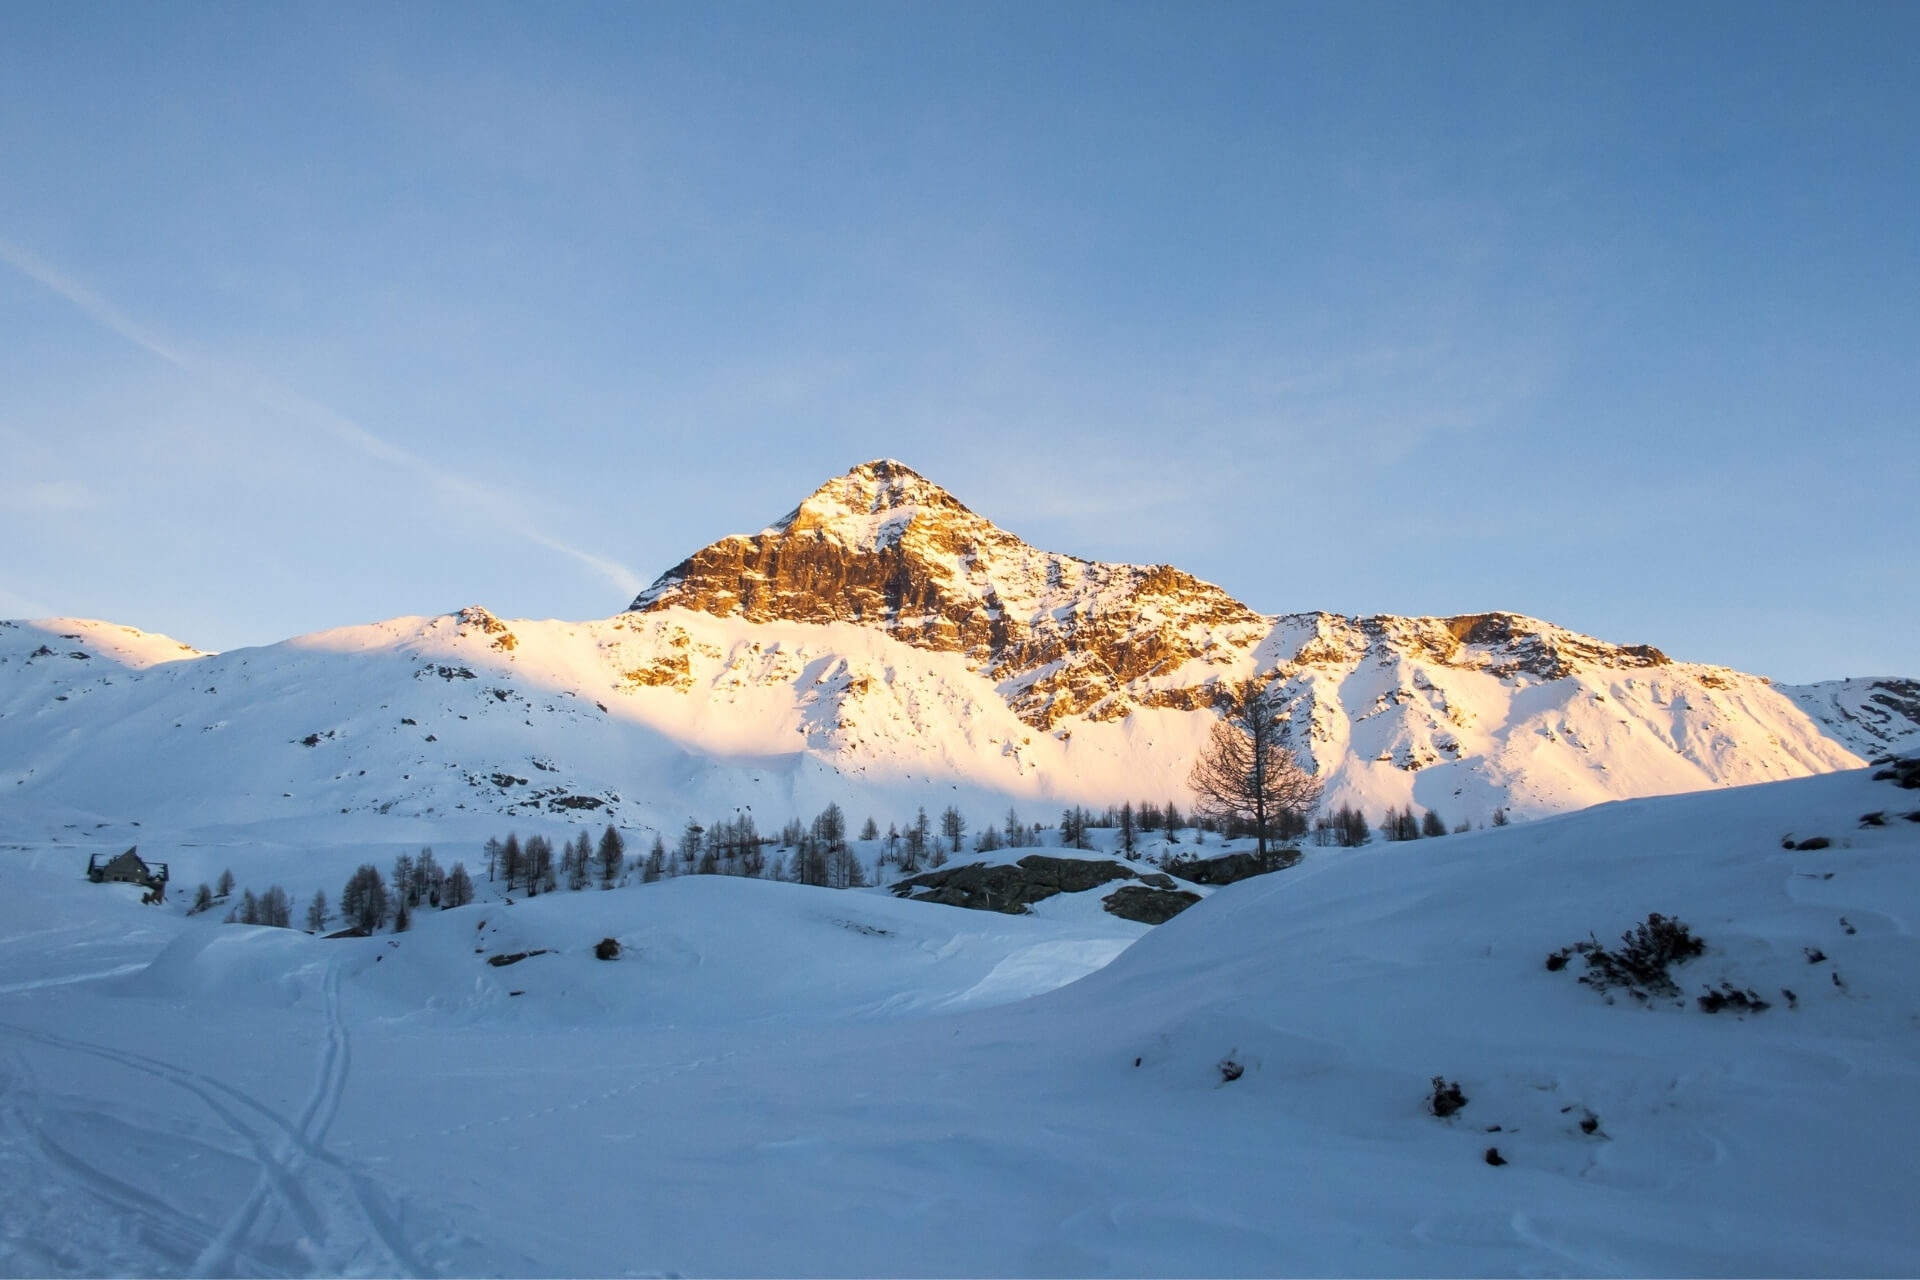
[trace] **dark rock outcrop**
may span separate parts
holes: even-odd
[[[1872,776],[1876,780],[1892,781],[1898,786],[1905,789],[1920,789],[1920,755],[1911,757],[1894,757],[1887,761],[1888,767],[1875,772]]]
[[[1125,885],[1108,894],[1103,901],[1104,910],[1124,919],[1154,925],[1162,923],[1200,901],[1200,895],[1187,890],[1149,888],[1144,885]]]
[[[1302,859],[1301,850],[1293,848],[1271,850],[1264,859],[1254,853],[1236,852],[1203,859],[1189,857],[1176,860],[1169,869],[1175,875],[1191,883],[1214,886],[1223,885],[1294,866]]]
[[[1118,879],[1134,879],[1136,873],[1118,862],[1061,858],[1038,854],[1026,856],[1013,865],[972,864],[933,871],[899,881],[891,887],[897,896],[970,909],[1025,915],[1030,904],[1061,893],[1083,892]]]

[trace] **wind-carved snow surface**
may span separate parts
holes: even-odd
[[[131,887],[86,884],[76,837],[7,847],[0,920],[0,1270],[8,1275],[616,1275],[1909,1274],[1920,1243],[1911,1201],[1920,1152],[1920,967],[1920,795],[1858,772],[1619,804],[1486,832],[1344,851],[1309,847],[1299,867],[1225,887],[1156,930],[1105,916],[1094,894],[1059,896],[1020,918],[771,882],[703,877],[418,913],[410,933],[331,941],[140,905]],[[1609,942],[1652,910],[1681,918],[1707,946],[1675,970],[1676,1000],[1597,991],[1544,958],[1589,934]],[[361,839],[292,850],[272,867],[297,896],[389,854],[378,815],[354,814],[335,827]],[[1769,1003],[1762,1013],[1703,1012],[1695,997],[1730,986]],[[1445,1120],[1425,1107],[1431,1076],[1457,1080],[1469,1104]],[[258,851],[185,849],[178,856],[240,859]],[[593,958],[602,937],[622,944],[617,960]]]

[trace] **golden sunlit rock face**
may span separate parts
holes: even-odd
[[[786,517],[757,535],[724,538],[678,564],[635,599],[630,612],[686,609],[762,622],[852,623],[880,629],[917,648],[964,654],[1026,723],[1045,730],[1074,715],[1101,722],[1125,718],[1137,705],[1190,710],[1214,705],[1223,669],[1238,666],[1271,636],[1281,641],[1258,666],[1286,676],[1306,667],[1351,665],[1382,643],[1436,662],[1554,679],[1587,665],[1633,667],[1665,664],[1657,649],[1606,645],[1514,614],[1482,614],[1443,619],[1346,618],[1318,613],[1277,619],[1257,613],[1219,589],[1175,568],[1091,562],[1034,548],[970,510],[946,491],[896,461],[864,463],[819,488]],[[676,683],[685,673],[665,666],[629,675],[638,684]]]
[[[1204,685],[1206,659],[1257,644],[1269,628],[1266,620],[1219,589],[1171,567],[1103,564],[1035,549],[968,509],[944,490],[898,462],[882,461],[862,465],[822,486],[787,517],[758,535],[723,538],[672,569],[633,602],[634,611],[683,608],[755,621],[846,622],[875,627],[921,649],[961,653],[991,678],[1025,722],[1046,729],[1070,715],[1117,720],[1137,704],[1206,705],[1213,695]]]

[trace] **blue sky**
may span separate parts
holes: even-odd
[[[214,648],[475,602],[512,616],[605,617],[660,571],[718,535],[761,528],[825,478],[869,457],[897,456],[1032,543],[1096,558],[1175,562],[1266,611],[1449,613],[1512,608],[1612,639],[1794,680],[1920,671],[1920,579],[1912,546],[1920,413],[1920,9],[1912,5],[257,5],[9,4],[0,15],[0,613],[105,616]]]

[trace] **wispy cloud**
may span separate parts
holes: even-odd
[[[532,543],[588,567],[630,595],[644,586],[643,580],[624,565],[569,544],[524,518],[526,503],[492,487],[451,472],[387,440],[341,414],[269,378],[213,361],[130,317],[124,311],[28,251],[0,237],[0,261],[67,301],[101,326],[209,386],[250,401],[391,466],[422,478],[447,498],[488,509],[499,526]]]
[[[68,482],[36,482],[17,489],[0,489],[0,510],[39,513],[69,512],[96,509],[104,503],[100,495],[84,486]]]

